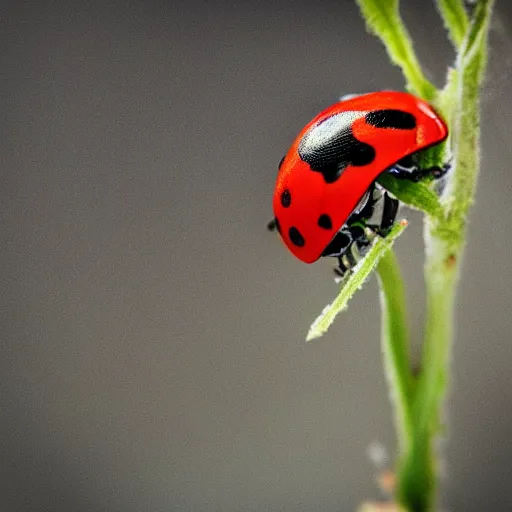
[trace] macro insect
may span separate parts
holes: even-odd
[[[388,172],[399,178],[418,181],[427,176],[439,178],[447,172],[448,166],[420,169],[414,163],[415,153],[445,140],[448,134],[446,124],[430,105],[421,99],[404,92],[381,91],[351,97],[340,101],[322,111],[303,128],[280,163],[273,198],[274,219],[268,225],[269,229],[277,229],[289,250],[303,262],[312,263],[323,256],[338,258],[337,274],[343,275],[364,256],[376,236],[386,236],[395,221],[399,206],[399,201],[375,181],[381,173]]]

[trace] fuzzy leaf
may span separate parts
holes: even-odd
[[[387,173],[383,173],[378,179],[379,183],[403,203],[413,208],[421,211],[438,220],[443,219],[443,209],[436,193],[426,184],[421,182],[415,183],[402,179],[398,179]]]
[[[413,48],[411,38],[400,17],[398,0],[356,0],[367,25],[368,30],[379,37],[385,45],[391,61],[402,69],[409,90],[417,95],[429,100],[435,95],[436,90],[424,75]]]
[[[384,238],[377,237],[367,254],[363,259],[343,281],[339,294],[335,300],[323,310],[319,317],[313,322],[307,335],[306,341],[310,341],[323,335],[328,329],[333,322],[338,313],[345,309],[348,302],[357,290],[360,289],[385,252],[391,247],[396,239],[403,231],[408,224],[405,219],[395,224],[388,235]]]
[[[467,14],[463,4],[462,0],[437,0],[438,9],[444,21],[445,26],[453,43],[456,48],[460,46],[464,38],[469,27],[469,22]]]

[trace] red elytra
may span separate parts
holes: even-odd
[[[351,214],[370,186],[382,172],[386,171],[401,159],[446,139],[448,132],[444,122],[428,103],[408,93],[388,91],[381,91],[358,96],[336,103],[321,112],[305,126],[296,138],[281,163],[273,198],[273,209],[279,231],[288,249],[298,258],[308,264],[316,261]],[[319,169],[312,169],[312,163],[318,151],[332,159],[333,151],[347,151],[361,143],[363,148],[369,148],[372,158],[355,160],[358,156],[344,166],[339,177],[327,179]],[[398,128],[379,123],[379,113],[385,111],[401,114],[414,123]],[[309,147],[309,158],[304,158],[304,151],[300,152],[305,145]],[[328,133],[331,127],[339,131],[332,136]],[[332,151],[329,144],[336,141],[337,147]],[[329,219],[327,226],[318,219]],[[346,131],[340,137],[341,128]]]

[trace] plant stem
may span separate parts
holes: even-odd
[[[433,432],[439,419],[439,410],[444,398],[448,382],[450,356],[453,334],[453,312],[459,265],[462,247],[458,253],[454,254],[451,244],[435,236],[432,232],[432,225],[427,218],[425,224],[426,250],[425,278],[426,290],[426,303],[427,309],[422,364],[414,410],[415,431],[417,436],[423,438]]]
[[[450,356],[453,334],[453,311],[458,272],[458,260],[453,256],[450,246],[438,238],[432,236],[430,220],[425,220],[425,235],[427,239],[427,259],[425,270],[427,317],[421,370],[413,406],[413,438],[410,452],[399,469],[398,500],[409,510],[416,512],[431,511],[435,500],[436,480],[436,460],[433,448],[434,437],[438,434],[441,410],[448,382]]]
[[[399,449],[397,468],[397,501],[410,512],[432,512],[435,503],[437,470],[434,446],[441,423],[441,414],[449,378],[449,367],[453,333],[453,315],[456,289],[467,230],[467,216],[474,199],[480,162],[479,154],[480,136],[479,94],[486,63],[488,27],[494,0],[478,0],[469,20],[462,0],[437,0],[437,6],[458,54],[455,68],[449,68],[447,85],[438,92],[425,76],[415,55],[411,38],[401,19],[398,0],[356,0],[370,30],[382,40],[393,63],[401,67],[409,90],[427,100],[442,114],[450,129],[449,140],[423,152],[418,158],[419,165],[430,167],[451,161],[452,169],[446,176],[446,184],[439,200],[428,184],[414,185],[396,183],[388,177],[381,177],[379,181],[405,203],[425,213],[425,246],[426,324],[421,368],[417,380],[412,376],[410,367],[404,289],[397,262],[391,248],[382,254],[377,267],[381,288],[382,318],[382,349],[395,412]]]
[[[422,365],[412,407],[413,435],[410,451],[399,467],[397,497],[402,505],[413,512],[426,512],[432,510],[435,501],[436,479],[434,440],[439,431],[442,409],[448,384],[450,357],[453,334],[453,310],[460,263],[465,244],[468,211],[473,201],[480,162],[479,155],[480,138],[479,91],[486,63],[487,33],[493,0],[481,0],[477,6],[471,25],[465,36],[457,63],[458,73],[452,75],[452,79],[457,80],[456,87],[448,87],[445,94],[455,93],[453,104],[452,145],[454,154],[453,167],[441,199],[445,214],[445,219],[434,218],[427,215],[425,219],[425,275],[427,312]],[[448,104],[447,98],[440,97],[439,101]]]
[[[412,403],[412,378],[409,361],[409,336],[407,320],[405,290],[398,263],[394,252],[391,247],[382,257],[377,266],[381,292],[382,324],[381,330],[382,336],[382,349],[386,370],[386,374],[391,381],[388,386],[393,394],[392,398],[395,408],[395,421],[398,432],[398,441],[401,456],[405,455],[410,450],[412,423],[411,409]]]

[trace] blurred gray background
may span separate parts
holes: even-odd
[[[307,327],[336,293],[329,260],[309,266],[295,260],[264,226],[271,216],[271,199],[278,163],[296,133],[311,117],[345,93],[404,88],[400,72],[389,64],[380,42],[367,34],[352,0],[264,3],[244,1],[129,1],[99,2],[2,2],[0,29],[2,282],[0,511],[163,511],[326,511],[352,511],[364,500],[381,498],[375,482],[377,472],[365,452],[377,440],[393,452],[392,416],[380,358],[378,290],[373,277],[323,339],[305,344]],[[512,326],[510,128],[512,121],[512,5],[500,2],[492,26],[489,76],[483,96],[483,165],[457,307],[457,339],[454,351],[454,375],[448,413],[450,432],[446,447],[442,505],[447,511],[512,511]],[[431,1],[403,1],[403,10],[429,77],[440,86],[453,53]],[[416,356],[423,317],[421,216],[410,213],[411,225],[396,247],[407,279]]]

